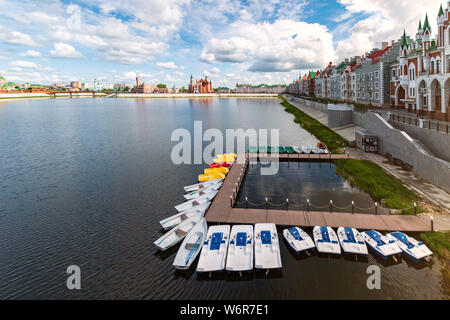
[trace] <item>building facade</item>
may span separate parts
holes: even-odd
[[[212,83],[211,79],[210,81],[206,75],[204,79],[197,80],[194,84],[194,80],[192,75],[191,74],[190,81],[188,88],[188,92],[191,93],[213,93],[213,88]]]
[[[243,84],[236,83],[236,86],[235,93],[271,93],[280,94],[286,92],[288,88],[288,86],[283,84],[273,84],[275,85],[261,84],[257,85]]]
[[[398,108],[402,108],[420,115],[426,115],[430,118],[445,121],[450,121],[450,40],[450,2],[448,0],[446,10],[441,5],[437,17],[438,32],[435,39],[431,38],[432,33],[427,14],[423,26],[420,20],[414,42],[404,33],[402,37],[399,52],[398,61],[390,66],[390,93],[391,103]]]

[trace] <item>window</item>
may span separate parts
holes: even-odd
[[[434,74],[435,68],[435,61],[433,60],[431,61],[430,72],[432,74]]]
[[[441,71],[441,62],[439,56],[436,61],[436,73],[438,73],[438,75]]]
[[[392,69],[392,78],[395,79],[396,77],[396,69]]]
[[[375,73],[375,78],[378,78],[379,77],[379,73],[377,70]]]
[[[369,74],[369,80],[372,80],[373,78],[373,74],[371,71]]]
[[[376,92],[375,95],[375,100],[378,100],[378,92]]]
[[[379,82],[377,82],[379,81],[375,82],[375,89],[378,89],[379,87]]]

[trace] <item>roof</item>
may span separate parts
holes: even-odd
[[[368,58],[372,60],[372,63],[377,63],[382,56],[392,47],[390,46],[389,46],[384,49],[383,49],[376,51],[369,56]]]
[[[425,23],[424,21],[423,30],[426,31],[424,30],[429,30],[430,32],[431,28],[428,20],[428,17],[426,13]]]
[[[438,15],[439,18],[441,15],[445,15],[444,14],[443,8],[441,3]]]
[[[405,30],[404,29],[404,33],[401,40],[401,49],[406,48],[404,47],[408,48],[409,46],[408,39],[407,39]]]
[[[419,25],[418,30],[422,30],[422,24],[420,19],[419,21]]]

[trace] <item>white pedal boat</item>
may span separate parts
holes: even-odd
[[[222,185],[222,183],[217,183],[205,188],[194,191],[191,192],[184,195],[184,197],[186,200],[190,200],[198,198],[207,194],[214,191],[219,190]]]
[[[207,225],[206,221],[203,217],[191,230],[187,235],[180,246],[173,263],[173,266],[178,269],[184,270],[189,269],[192,263],[196,258],[200,251],[202,247],[202,243],[205,241],[207,232]]]
[[[362,233],[365,241],[374,251],[384,259],[386,259],[388,256],[400,254],[402,251],[397,244],[395,240],[391,240],[377,231],[373,230],[369,230],[371,231],[366,231]]]
[[[399,231],[387,234],[388,240],[394,240],[403,252],[410,258],[415,261],[418,261],[423,258],[428,259],[426,258],[433,254],[431,250],[422,242],[415,239]]]
[[[311,153],[311,147],[303,146],[302,149],[302,153],[309,154]]]
[[[309,235],[304,231],[300,228],[296,227],[291,227],[291,228],[283,230],[283,235],[285,239],[289,244],[292,248],[294,250],[298,253],[302,251],[308,250],[316,247],[313,241]]]
[[[310,148],[311,152],[311,153],[315,154],[319,154],[320,153],[320,149],[316,147],[312,147]]]
[[[230,229],[230,225],[217,225],[209,227],[205,241],[203,243],[201,252],[199,260],[196,271],[199,272],[209,272],[220,271],[226,268],[225,267],[226,259],[229,241]]]
[[[277,230],[275,224],[267,223],[263,223],[259,224],[255,224],[254,239],[255,253],[255,269],[280,269],[282,266],[281,259],[278,236]]]
[[[293,146],[294,151],[299,154],[303,153],[302,152],[302,147],[300,146]]]
[[[368,253],[367,247],[363,237],[361,233],[355,228],[339,227],[337,233],[341,247],[345,253],[367,255]]]
[[[161,250],[165,250],[171,247],[182,240],[194,227],[204,216],[198,215],[188,219],[184,221],[174,228],[166,233],[153,243]]]
[[[315,226],[313,230],[313,236],[316,247],[318,252],[323,253],[337,254],[341,254],[341,249],[338,240],[338,238],[335,232],[331,227],[319,226]]]
[[[184,221],[192,217],[199,215],[203,217],[209,207],[211,203],[212,202],[208,202],[203,204],[202,204],[192,209],[178,213],[172,216],[167,218],[160,221],[161,226],[166,230],[169,230]]]
[[[184,191],[187,193],[201,189],[203,189],[219,183],[223,183],[223,179],[219,178],[220,179],[216,179],[204,182],[199,183],[184,187]]]
[[[227,271],[249,271],[253,269],[253,238],[254,238],[252,225],[236,225],[232,227],[231,231],[227,257],[226,268]]]
[[[218,190],[216,190],[208,193],[195,199],[187,201],[183,203],[176,206],[175,205],[175,209],[179,212],[182,212],[196,207],[211,201],[216,195],[218,192]]]

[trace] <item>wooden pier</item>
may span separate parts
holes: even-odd
[[[388,231],[408,231],[412,232],[431,231],[431,224],[427,224],[424,220],[417,216],[411,215],[382,215],[354,213],[308,211],[287,210],[255,209],[235,208],[234,204],[239,193],[240,188],[250,161],[269,156],[271,158],[279,157],[280,161],[319,161],[319,156],[321,156],[320,161],[330,161],[336,159],[343,159],[348,157],[348,155],[315,155],[299,154],[261,155],[250,153],[252,154],[239,155],[237,160],[231,169],[218,193],[212,203],[206,215],[207,222],[212,223],[246,224],[265,223],[274,223],[278,225],[291,226],[312,227],[317,225],[324,226],[329,226],[334,228],[341,227],[352,227],[363,230],[374,229]]]

